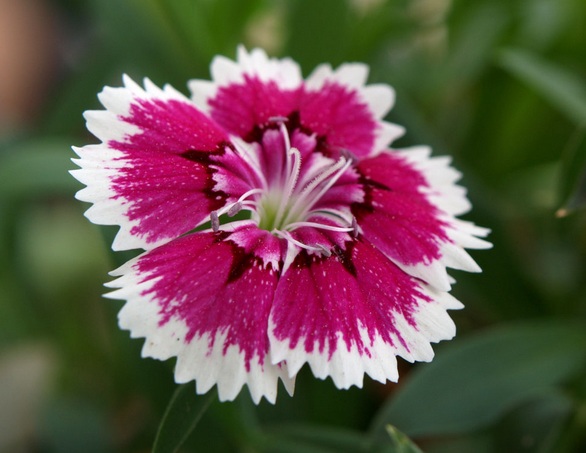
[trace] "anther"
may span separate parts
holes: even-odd
[[[346,159],[354,163],[358,161],[358,159],[356,155],[351,151],[345,148],[342,148],[340,151],[340,155]]]
[[[218,232],[220,224],[218,215],[217,211],[212,211],[210,215],[211,225],[213,232]]]
[[[244,205],[240,202],[236,202],[231,206],[227,212],[228,217],[232,217],[242,210],[243,206]]]
[[[327,257],[330,257],[332,253],[331,252],[329,249],[322,244],[318,244],[315,246],[322,254],[323,255]]]
[[[273,116],[268,118],[268,121],[274,123],[283,123],[288,121],[288,118],[283,116]]]
[[[358,228],[358,224],[356,219],[353,215],[352,220],[351,226],[352,228],[352,236],[353,238],[357,238],[359,233]]]

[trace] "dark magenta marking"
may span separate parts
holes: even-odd
[[[209,211],[217,209],[225,204],[226,194],[214,191],[213,171],[209,166],[209,154],[222,154],[228,143],[225,134],[221,128],[190,104],[176,100],[152,100],[138,99],[131,105],[129,114],[120,118],[124,122],[138,127],[140,132],[128,136],[122,141],[110,141],[107,145],[124,153],[123,161],[128,162],[112,180],[112,188],[118,198],[122,198],[129,203],[126,214],[130,221],[139,221],[131,230],[132,235],[144,238],[150,243],[163,239],[176,237],[192,229],[209,215]]]
[[[352,205],[352,211],[363,231],[365,237],[388,256],[406,265],[426,264],[441,258],[440,248],[442,243],[451,241],[447,235],[445,222],[439,218],[440,212],[419,189],[429,187],[425,177],[403,158],[396,154],[387,153],[359,161],[357,168],[362,175],[361,181],[365,191],[365,202]]]
[[[185,340],[187,344],[196,337],[209,333],[212,339],[208,347],[213,347],[213,340],[217,333],[226,333],[227,337],[223,346],[223,353],[231,346],[236,346],[244,355],[246,369],[250,370],[251,360],[257,360],[262,366],[269,347],[267,330],[268,320],[278,276],[269,266],[265,269],[258,265],[258,260],[241,259],[246,256],[243,251],[228,240],[229,234],[221,233],[195,233],[178,239],[157,248],[145,255],[138,261],[137,269],[143,280],[159,279],[143,295],[153,295],[160,308],[161,317],[160,324],[163,325],[173,318],[184,320],[188,330]]]
[[[263,129],[278,127],[270,118],[284,117],[288,119],[286,125],[290,133],[297,128],[310,135],[314,132],[317,136],[317,150],[335,159],[344,148],[360,158],[373,153],[378,123],[367,105],[361,101],[357,92],[335,82],[327,82],[318,90],[310,90],[303,87],[293,90],[282,90],[274,81],[262,82],[258,78],[245,75],[243,83],[220,87],[215,97],[209,100],[212,118],[225,129],[251,142],[260,142]]]
[[[292,349],[302,341],[306,353],[323,352],[327,350],[330,358],[335,350],[340,335],[348,351],[354,346],[361,355],[370,356],[373,342],[377,337],[389,345],[395,345],[399,342],[409,349],[395,321],[398,317],[405,318],[410,325],[417,327],[413,315],[419,305],[431,299],[420,291],[420,282],[402,271],[369,243],[359,239],[348,251],[335,250],[337,258],[324,259],[310,256],[304,251],[300,253],[290,268],[282,277],[278,284],[272,314],[272,318],[275,325],[274,333],[277,339],[288,342]],[[365,344],[359,334],[361,325],[366,329],[370,341]]]
[[[330,152],[334,152],[334,158],[344,149],[349,151],[358,157],[364,157],[377,150],[373,149],[378,124],[377,120],[373,117],[369,107],[360,100],[357,91],[333,82],[326,82],[323,87],[318,90],[304,90],[300,98],[299,111],[301,122],[304,126],[317,134],[327,145],[322,144],[323,148],[327,148]]]
[[[262,82],[256,77],[245,75],[243,83],[223,86],[219,88],[214,98],[210,99],[211,115],[214,120],[228,131],[241,137],[246,138],[257,126],[269,123],[272,117],[288,117],[290,113],[296,110],[300,89],[286,90],[280,88],[274,81]]]
[[[111,142],[114,148],[123,151],[131,151],[135,150],[166,153],[182,153],[188,150],[208,151],[212,152],[218,150],[220,145],[228,141],[228,136],[220,126],[193,105],[189,103],[177,100],[147,99],[137,99],[131,104],[129,115],[119,117],[124,122],[138,127],[141,132],[129,136],[122,142]]]

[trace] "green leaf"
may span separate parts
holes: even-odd
[[[574,407],[574,403],[568,394],[560,391],[553,391],[530,400],[508,413],[498,425],[497,430],[499,434],[499,445],[506,445],[510,451],[519,452],[528,450],[528,445],[539,446],[535,451],[542,453],[560,451],[564,450],[557,450],[560,435],[568,423]]]
[[[267,428],[267,432],[264,451],[268,453],[293,453],[297,452],[302,453],[310,452],[355,453],[363,452],[374,453],[421,453],[421,451],[409,438],[394,427],[389,425],[385,428],[389,435],[375,443],[364,433],[347,429],[320,426],[304,425],[288,425]]]
[[[311,444],[302,440],[293,440],[285,438],[278,438],[273,440],[270,444],[261,450],[265,453],[339,453],[339,450]]]
[[[451,24],[451,32],[455,34],[450,45],[450,53],[445,64],[439,67],[436,73],[427,73],[426,77],[435,78],[440,91],[450,87],[458,89],[468,86],[481,74],[483,69],[489,64],[495,44],[502,36],[506,29],[509,19],[505,5],[495,2],[479,3],[465,13],[464,18]]]
[[[0,155],[0,197],[13,198],[25,196],[40,196],[62,194],[72,194],[81,187],[68,172],[76,166],[69,160],[76,155],[71,150],[71,143],[61,138],[45,138],[17,143],[11,146]]]
[[[177,452],[192,432],[203,415],[217,396],[215,390],[203,396],[196,395],[193,383],[188,383],[178,387],[170,401],[162,420],[157,433],[153,447],[153,453],[172,453]]]
[[[581,369],[585,363],[584,345],[586,341],[586,330],[582,324],[570,322],[550,322],[509,325],[484,332],[473,337],[464,338],[447,345],[431,364],[421,366],[388,403],[380,410],[373,423],[371,432],[374,439],[378,439],[384,434],[385,426],[391,422],[410,436],[448,435],[469,432],[487,426],[495,421],[511,408],[533,396],[549,391]]]
[[[501,66],[522,81],[536,90],[547,100],[556,107],[571,120],[580,125],[586,124],[586,86],[580,78],[566,69],[550,62],[544,60],[528,52],[516,49],[506,49],[499,54],[498,61]]]
[[[574,134],[566,148],[562,161],[559,177],[559,198],[561,202],[560,206],[556,213],[557,217],[563,217],[574,210],[586,207],[586,127],[581,127]]]

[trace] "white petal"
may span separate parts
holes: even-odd
[[[332,76],[332,67],[328,64],[324,64],[317,66],[307,78],[305,84],[309,90],[317,90],[321,89],[326,80]]]
[[[217,56],[212,60],[211,67],[211,75],[214,81],[218,85],[228,85],[236,83],[242,83],[243,79],[243,72],[237,63],[223,56]]]
[[[302,81],[301,71],[299,65],[289,58],[281,59],[269,58],[263,50],[257,49],[247,52],[243,46],[239,46],[237,53],[237,61],[235,62],[224,57],[217,57],[212,61],[211,70],[212,78],[217,87],[242,83],[246,75],[256,77],[263,82],[274,81],[281,89],[292,89],[301,85]]]
[[[118,315],[119,324],[122,329],[129,330],[132,338],[145,338],[141,356],[164,360],[177,356],[174,379],[178,383],[185,383],[195,379],[197,394],[204,394],[217,384],[219,399],[223,401],[233,400],[239,393],[244,385],[248,386],[252,399],[257,404],[264,396],[270,403],[275,403],[279,379],[282,380],[288,393],[292,395],[294,388],[294,377],[289,377],[286,364],[274,364],[269,354],[265,358],[265,362],[262,366],[255,360],[250,361],[250,369],[246,369],[244,354],[234,345],[223,351],[226,333],[217,332],[213,346],[209,348],[211,338],[207,333],[188,342],[184,341],[188,331],[184,321],[172,319],[161,325],[158,302],[145,295],[157,279],[140,283],[140,275],[132,269],[136,259],[118,269],[113,273],[122,276],[106,285],[118,289],[105,295],[110,298],[128,300]]]
[[[273,362],[277,363],[286,359],[290,376],[295,376],[304,364],[308,363],[315,377],[321,379],[332,378],[337,388],[346,389],[352,386],[362,387],[365,372],[377,381],[384,382],[388,380],[396,382],[398,378],[396,355],[396,350],[382,341],[376,340],[370,349],[370,357],[360,354],[354,344],[349,351],[344,341],[340,339],[331,357],[329,350],[322,353],[307,353],[302,340],[292,349],[287,342],[278,341],[275,337],[270,335],[271,341],[271,355]],[[370,343],[365,329],[361,329],[361,334],[366,341]],[[270,333],[274,326],[270,326]]]
[[[471,248],[479,249],[492,247],[490,243],[478,238],[487,236],[489,230],[475,226],[473,223],[460,220],[453,217],[467,212],[472,208],[465,189],[455,183],[461,178],[461,173],[453,168],[449,157],[430,157],[431,151],[429,147],[423,146],[418,146],[397,151],[422,172],[429,185],[423,190],[430,202],[444,213],[441,218],[448,226],[446,232],[450,241],[441,244],[440,251],[441,257],[432,263],[420,264],[416,266],[406,266],[396,263],[409,274],[422,279],[436,288],[443,291],[448,291],[450,287],[449,278],[445,267],[449,267],[470,272],[481,272],[480,268],[463,248]]]
[[[434,260],[428,263],[420,263],[416,265],[407,265],[402,263],[397,260],[392,260],[396,265],[409,275],[420,279],[441,291],[449,291],[451,288],[450,280],[447,272],[445,263],[442,262],[440,257],[440,260]]]
[[[206,113],[209,113],[210,109],[208,102],[208,100],[216,95],[217,91],[217,87],[215,83],[210,81],[206,80],[193,79],[188,82],[188,86],[191,93],[191,98],[197,108]]]
[[[123,144],[132,143],[132,139],[148,132],[150,128],[161,127],[160,134],[167,135],[165,144],[181,147],[184,143],[172,143],[175,139],[184,141],[186,149],[190,149],[192,135],[186,133],[183,138],[173,133],[173,120],[167,118],[153,126],[146,123],[144,131],[133,123],[132,116],[136,114],[134,107],[144,108],[140,101],[148,101],[150,105],[160,105],[153,102],[179,101],[196,112],[195,107],[189,99],[167,84],[162,90],[148,79],[144,80],[144,90],[125,74],[124,79],[124,87],[117,88],[105,87],[99,95],[101,101],[108,110],[86,111],[84,115],[87,121],[87,128],[103,143],[73,149],[80,158],[72,160],[81,168],[70,173],[87,187],[77,193],[76,198],[95,204],[85,214],[93,223],[107,225],[117,225],[121,228],[113,243],[114,251],[137,248],[151,249],[195,227],[186,216],[183,220],[185,225],[178,226],[178,230],[160,234],[155,232],[156,228],[141,230],[139,223],[149,217],[148,208],[140,220],[129,214],[141,203],[141,196],[131,199],[135,193],[131,190],[122,195],[117,189],[121,177],[127,178],[129,169],[140,166],[143,161],[146,166],[152,165],[142,158],[115,149],[124,149]],[[151,203],[152,211],[174,206],[172,202],[197,204],[196,196],[205,197],[203,191],[198,194],[185,190],[178,184],[161,185],[159,204]],[[169,163],[169,169],[165,175],[168,180],[197,182],[202,183],[202,174],[198,177],[187,170],[177,172],[171,153],[161,152],[157,154],[163,162]],[[137,181],[132,181],[138,186],[148,187],[149,182],[143,176]],[[215,127],[221,142],[223,133],[212,120],[208,120],[210,124],[210,131]],[[150,188],[157,186],[161,179],[154,179]],[[199,212],[199,222],[207,214]],[[150,217],[164,218],[159,212]],[[163,198],[172,203],[163,203]],[[172,217],[168,215],[167,224]],[[165,173],[160,171],[159,178]],[[160,166],[161,171],[167,167]],[[188,194],[190,198],[183,200]]]
[[[415,325],[410,324],[401,316],[396,317],[396,326],[406,344],[404,345],[397,339],[393,346],[377,335],[371,342],[366,326],[359,326],[360,335],[363,344],[368,346],[368,354],[359,351],[354,343],[349,349],[346,343],[340,336],[332,353],[326,345],[323,351],[307,352],[304,338],[299,338],[295,347],[291,348],[288,341],[280,341],[272,334],[275,326],[271,324],[269,330],[271,346],[271,356],[274,363],[286,360],[290,377],[295,376],[306,362],[315,376],[323,380],[330,376],[337,388],[346,389],[352,386],[362,387],[364,374],[368,375],[373,379],[383,383],[387,381],[397,382],[399,377],[396,357],[399,356],[410,362],[419,361],[430,362],[435,355],[430,344],[453,338],[456,332],[455,324],[445,310],[463,308],[462,304],[447,293],[437,291],[427,285],[421,289],[431,300],[422,302],[414,315]]]
[[[352,89],[358,89],[363,87],[367,81],[369,69],[367,65],[360,63],[344,63],[337,68],[332,75],[332,79]]]
[[[372,154],[377,154],[382,151],[386,149],[393,141],[399,138],[404,135],[406,129],[401,126],[391,123],[383,121],[379,121],[378,126],[377,133],[375,143],[373,149],[374,153]]]
[[[394,104],[395,98],[395,92],[390,86],[381,84],[374,84],[364,87],[361,91],[361,95],[377,119],[383,118],[390,110]]]
[[[86,120],[86,127],[91,133],[103,142],[106,143],[110,141],[123,141],[125,137],[139,133],[140,129],[136,126],[119,120],[117,115],[108,111],[85,111],[84,116]]]

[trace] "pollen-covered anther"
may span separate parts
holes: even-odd
[[[284,116],[271,116],[273,117],[269,117],[268,121],[271,123],[279,123],[277,124],[283,123],[288,121],[288,118]]]
[[[357,221],[355,217],[353,215],[352,220],[351,226],[352,228],[352,233],[351,231],[352,236],[354,239],[358,237],[359,233],[359,229]]]
[[[358,159],[356,155],[351,151],[349,149],[343,148],[340,151],[340,155],[346,159],[354,163],[358,161]]]
[[[220,225],[218,213],[217,211],[212,211],[210,214],[211,227],[213,231],[214,232],[218,232],[219,230]]]
[[[240,201],[235,203],[228,209],[227,214],[230,217],[232,217],[239,213],[242,210],[243,206],[242,201],[241,203]]]
[[[210,212],[211,227],[214,232],[218,232],[220,227],[220,216],[226,214],[229,218],[234,216],[244,209],[250,210],[254,210],[256,206],[256,201],[250,198],[259,193],[263,193],[263,189],[258,188],[254,188],[245,193],[235,202],[227,205],[218,210]]]

